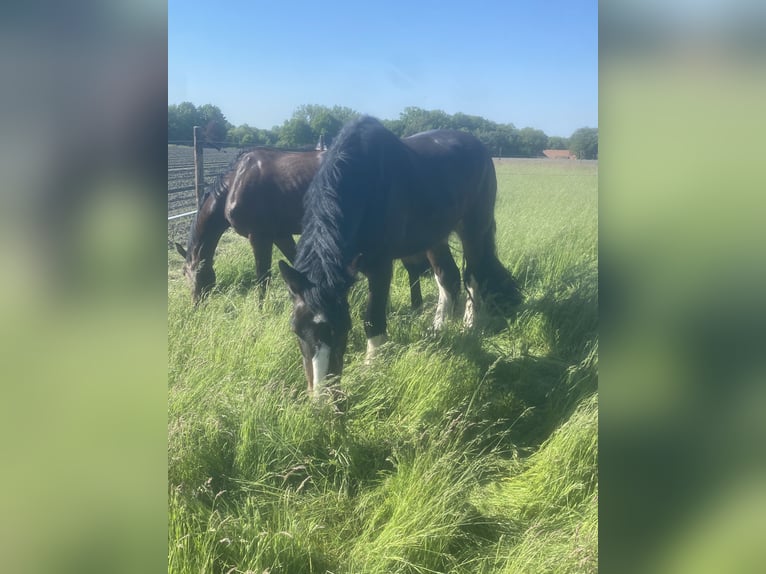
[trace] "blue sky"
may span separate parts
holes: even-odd
[[[267,128],[282,124],[301,104],[340,105],[384,119],[395,119],[406,106],[478,115],[497,122],[540,129],[550,136],[568,136],[579,127],[598,127],[598,3],[594,1],[475,0],[453,1],[390,0],[383,2],[317,0],[251,1],[168,0],[168,103],[216,104],[231,123]]]

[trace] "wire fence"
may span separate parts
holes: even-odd
[[[172,246],[173,242],[185,243],[188,237],[189,223],[188,218],[196,213],[197,203],[195,188],[195,174],[194,149],[192,141],[168,142],[168,245]],[[229,165],[238,155],[242,148],[238,146],[225,146],[218,149],[208,147],[204,148],[203,188],[213,182],[216,176],[226,170]]]

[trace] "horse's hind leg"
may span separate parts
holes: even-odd
[[[439,291],[439,299],[433,325],[435,330],[440,330],[448,319],[453,315],[456,301],[460,290],[460,272],[453,258],[447,242],[445,242],[425,252],[434,271]]]
[[[272,240],[262,237],[258,237],[251,234],[249,238],[253,251],[255,259],[256,271],[256,282],[259,294],[259,299],[263,300],[271,275],[272,251]]]
[[[420,278],[428,269],[430,264],[427,258],[424,254],[419,254],[413,256],[402,258],[402,262],[408,274],[411,299],[411,309],[416,310],[422,306],[422,294],[420,284]]]
[[[274,242],[276,245],[291,264],[294,262],[296,255],[296,244],[291,234],[286,236],[281,236],[274,239]]]
[[[460,233],[466,264],[464,271],[463,278],[467,293],[467,297],[463,319],[465,327],[471,328],[474,324],[481,305],[480,282],[481,278],[478,270],[482,267],[487,256],[486,249],[490,249],[490,256],[494,256],[494,243],[486,244],[488,242],[481,235],[473,236],[464,229]]]
[[[522,296],[517,283],[511,274],[503,265],[497,257],[494,230],[494,224],[488,230],[476,235],[467,234],[464,229],[461,238],[463,243],[466,265],[464,273],[464,281],[468,294],[468,298],[465,309],[464,322],[467,327],[473,326],[480,306],[486,304],[493,308],[493,313],[506,316],[514,310],[522,301]]]
[[[467,292],[467,296],[463,320],[464,325],[469,328],[473,327],[481,302],[481,298],[476,277],[471,273],[466,273],[465,282]]]
[[[366,361],[369,362],[375,354],[377,348],[386,341],[386,310],[392,277],[393,263],[390,259],[363,270],[368,279],[368,300],[364,320],[364,326],[367,339],[367,348]]]

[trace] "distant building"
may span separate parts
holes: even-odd
[[[568,150],[548,149],[550,150],[543,150],[543,154],[550,159],[577,159],[575,155]]]

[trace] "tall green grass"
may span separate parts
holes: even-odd
[[[527,299],[519,313],[500,330],[485,316],[484,327],[465,332],[457,319],[438,335],[429,332],[437,294],[432,278],[422,280],[426,308],[420,313],[411,312],[405,271],[397,263],[389,308],[389,341],[370,365],[364,364],[365,339],[360,319],[365,299],[364,280],[355,285],[350,297],[353,322],[343,379],[332,401],[315,402],[306,395],[299,351],[289,327],[290,303],[277,272],[262,306],[253,291],[254,269],[248,242],[228,232],[215,260],[219,286],[199,307],[193,309],[175,252],[168,253],[168,388],[169,572],[383,572],[595,572],[597,568],[597,166],[578,162],[508,161],[497,164],[499,191],[496,213],[499,256],[521,282]]]

